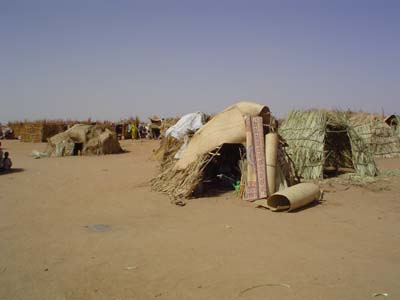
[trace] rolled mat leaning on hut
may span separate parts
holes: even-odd
[[[239,102],[218,114],[194,134],[179,160],[172,159],[176,152],[172,151],[162,159],[160,174],[152,180],[152,189],[166,193],[176,202],[181,202],[185,199],[203,196],[206,192],[202,188],[209,180],[211,174],[215,178],[226,178],[225,182],[231,182],[239,192],[240,196],[244,199],[252,201],[269,197],[277,191],[281,191],[297,182],[290,161],[285,152],[284,144],[276,133],[275,124],[268,107],[252,102]],[[288,205],[287,203],[276,205],[274,210],[290,210],[290,200]],[[229,176],[229,173],[222,173],[227,169],[240,178],[236,183],[233,175]],[[318,196],[314,194],[309,196],[306,202],[314,200]],[[273,137],[265,139],[265,134],[273,135]],[[265,148],[269,149],[270,153],[265,153]],[[226,166],[226,161],[232,165]],[[180,148],[176,147],[176,151]]]

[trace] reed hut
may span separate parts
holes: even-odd
[[[374,160],[374,154],[365,139],[361,134],[360,130],[354,127],[354,123],[350,121],[348,114],[344,112],[320,110],[302,111],[295,110],[290,112],[279,129],[279,133],[283,138],[287,144],[287,152],[294,164],[297,175],[304,179],[320,179],[331,173],[336,174],[344,170],[348,171],[351,170],[362,176],[374,176],[378,173]]]
[[[245,119],[249,117],[261,117],[268,133],[271,122],[271,115],[268,107],[250,102],[239,102],[216,115],[191,137],[179,158],[175,157],[176,153],[182,150],[181,147],[184,143],[183,139],[179,140],[169,136],[164,142],[168,145],[162,152],[160,174],[151,181],[153,190],[167,193],[172,199],[180,199],[204,196],[210,193],[217,193],[233,189],[234,184],[241,196],[243,195],[246,182],[247,161],[246,152],[246,136]],[[282,167],[281,178],[288,186],[291,179],[288,173],[289,168]],[[287,161],[282,154],[278,161]]]
[[[385,118],[384,121],[388,126],[390,126],[395,133],[396,135],[400,136],[400,115],[393,114]]]
[[[349,121],[353,129],[369,148],[375,157],[388,158],[400,157],[400,140],[399,129],[396,125],[398,121],[396,116],[389,119],[389,123],[388,125],[383,116],[377,114],[359,113],[349,113]]]

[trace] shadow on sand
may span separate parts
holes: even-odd
[[[0,176],[3,175],[18,173],[22,172],[25,170],[22,168],[13,168],[7,171],[3,170],[0,170]]]

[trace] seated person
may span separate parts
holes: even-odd
[[[11,169],[12,165],[12,163],[9,157],[9,153],[7,152],[4,153],[4,158],[1,159],[0,169],[1,168],[3,170],[7,171]]]

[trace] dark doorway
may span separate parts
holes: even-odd
[[[229,191],[235,190],[234,186],[241,178],[241,171],[239,165],[240,160],[244,157],[246,151],[242,144],[223,144],[216,154],[205,168],[203,175],[202,181],[196,193],[198,196],[207,195],[214,195]]]
[[[327,131],[325,145],[325,156],[324,173],[324,177],[330,177],[337,176],[341,174],[350,172],[354,172],[354,169],[352,161],[352,156],[351,143],[348,134],[347,128],[343,126],[337,126],[327,125]]]
[[[73,155],[75,156],[80,155],[83,149],[83,143],[76,143],[74,144]]]

